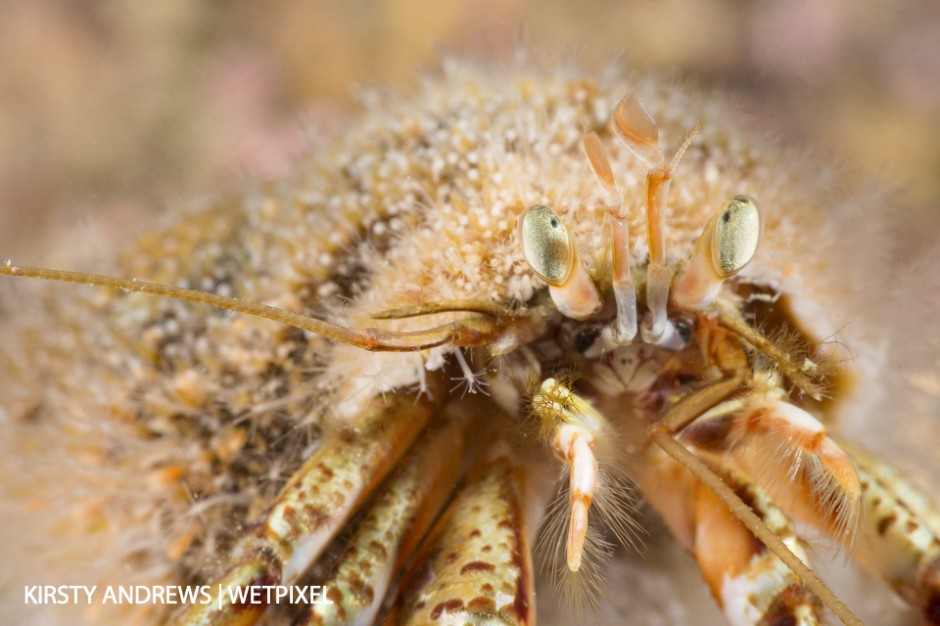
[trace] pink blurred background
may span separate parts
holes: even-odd
[[[356,84],[406,89],[421,69],[435,66],[442,50],[482,58],[509,59],[522,42],[544,64],[576,57],[589,69],[622,59],[631,65],[688,78],[733,94],[756,125],[791,143],[813,142],[831,159],[857,166],[859,176],[878,178],[898,191],[902,207],[935,234],[940,218],[940,6],[935,0],[876,0],[860,4],[849,0],[740,2],[734,0],[565,2],[561,0],[385,0],[323,1],[277,0],[261,3],[22,0],[5,0],[0,10],[0,258],[52,266],[65,259],[62,242],[80,240],[98,250],[110,249],[166,207],[252,177],[279,177],[303,147],[303,132],[333,133],[352,112]]]

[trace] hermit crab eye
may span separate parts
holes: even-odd
[[[715,222],[711,248],[712,262],[719,277],[726,278],[738,272],[750,262],[756,252],[761,232],[761,220],[756,202],[748,196],[740,195],[732,198],[719,213]]]
[[[563,223],[546,205],[535,205],[528,208],[520,217],[518,229],[524,258],[540,279],[547,283],[552,300],[563,315],[575,319],[584,320],[596,313],[602,306],[600,295],[579,259],[577,247]]]
[[[554,286],[563,285],[570,276],[576,257],[572,242],[566,227],[556,215],[545,205],[535,205],[528,208],[522,215],[519,222],[519,234],[525,259],[534,271],[548,284]]]
[[[757,203],[750,196],[738,195],[729,200],[725,206],[713,214],[694,247],[688,262],[674,282],[672,296],[673,302],[681,308],[688,310],[702,310],[718,296],[722,283],[745,267],[755,255],[760,238],[762,226]]]

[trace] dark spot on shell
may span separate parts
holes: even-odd
[[[377,541],[372,541],[369,545],[370,551],[381,561],[387,560],[387,551],[383,545]]]
[[[887,531],[890,526],[896,522],[897,518],[895,514],[891,512],[891,514],[879,520],[877,527],[877,531],[879,536],[883,536]]]
[[[453,599],[437,604],[431,612],[430,616],[432,620],[438,620],[445,611],[449,612],[453,612],[462,608],[464,605],[463,601],[459,599]]]
[[[476,538],[481,536],[482,534],[480,530],[479,529],[475,529],[469,534],[470,538]]]
[[[492,571],[496,568],[492,564],[480,561],[474,561],[469,563],[468,563],[462,567],[460,573],[464,575],[471,572],[480,571]]]
[[[467,604],[467,610],[474,613],[492,615],[496,613],[496,602],[490,598],[482,597],[476,597]]]
[[[367,603],[371,603],[374,598],[374,591],[371,585],[364,582],[360,577],[354,575],[350,577],[349,585],[355,595]]]
[[[331,601],[335,604],[342,604],[343,595],[341,591],[338,587],[331,585],[328,590],[326,596]]]

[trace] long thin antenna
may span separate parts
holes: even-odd
[[[329,339],[369,351],[410,351],[426,349],[450,343],[456,346],[478,346],[491,342],[498,331],[496,323],[489,317],[472,317],[418,331],[400,332],[371,328],[360,330],[351,329],[318,319],[262,304],[200,291],[132,279],[92,274],[13,265],[10,261],[0,264],[0,275],[4,275],[76,283],[172,298],[259,317],[317,334]]]

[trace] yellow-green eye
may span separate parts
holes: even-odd
[[[570,274],[575,256],[572,243],[568,231],[561,221],[546,205],[535,205],[526,209],[519,220],[519,234],[522,245],[524,258],[532,268],[544,281],[553,286],[559,286],[565,283]]]
[[[756,252],[761,232],[761,222],[758,208],[755,201],[747,196],[742,195],[733,197],[716,217],[712,241],[712,262],[717,273],[723,278],[729,277],[744,268]]]

